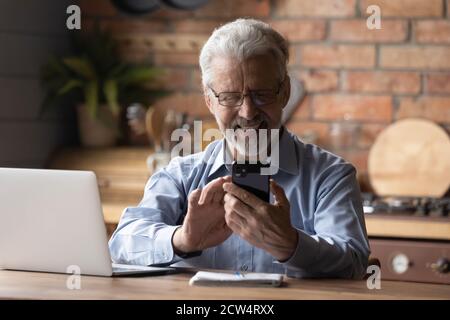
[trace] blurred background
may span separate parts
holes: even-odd
[[[215,126],[214,120],[204,104],[198,62],[199,51],[215,27],[240,17],[252,17],[268,22],[289,40],[290,48],[289,70],[296,85],[297,98],[292,101],[286,119],[286,126],[301,138],[339,154],[356,166],[367,213],[382,212],[366,219],[374,250],[395,278],[450,283],[449,277],[438,272],[437,259],[447,255],[450,240],[448,187],[450,183],[450,150],[448,136],[450,128],[450,0],[199,0],[183,1],[39,0],[0,0],[0,166],[94,170],[98,176],[106,221],[113,229],[124,207],[138,204],[148,175],[166,162],[168,130],[181,126],[192,131],[193,120],[203,120],[204,129]],[[420,256],[422,269],[409,272],[411,254],[431,242],[438,256],[428,257]],[[369,30],[366,25],[368,5],[378,5],[381,10],[381,30]],[[68,30],[66,23],[70,14],[65,11],[73,3],[81,8],[81,30]],[[386,239],[401,239],[392,245],[402,249],[387,249]],[[405,256],[392,261],[392,252],[400,250]]]

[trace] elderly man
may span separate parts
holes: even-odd
[[[230,163],[225,159],[246,149],[235,140],[227,138],[213,142],[202,152],[184,157],[176,157],[163,169],[155,173],[148,181],[143,199],[139,206],[125,209],[118,227],[110,241],[110,248],[114,262],[145,265],[169,265],[279,273],[300,277],[330,277],[361,278],[366,272],[369,250],[359,190],[353,166],[342,159],[311,144],[305,144],[281,125],[282,111],[290,96],[290,80],[287,73],[288,48],[282,36],[263,22],[250,19],[239,19],[215,30],[200,52],[200,64],[206,105],[214,116],[221,131],[232,130],[242,132],[253,129],[280,129],[279,139],[272,143],[278,143],[279,155],[278,171],[270,179],[271,204],[262,200],[231,182]]]

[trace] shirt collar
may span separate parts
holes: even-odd
[[[226,167],[225,160],[225,147],[224,138],[219,141],[219,142],[216,146],[215,150],[214,151],[214,161],[212,166],[209,172],[208,177],[209,177],[215,173],[220,169],[223,167]],[[227,168],[229,172],[230,174],[231,172],[230,168]]]
[[[279,141],[279,170],[294,175],[298,174],[299,170],[299,161],[294,139],[295,138],[284,126],[281,131],[281,137]],[[229,151],[225,150],[226,146],[224,138],[219,141],[219,142],[216,146],[214,153],[215,158],[212,166],[209,172],[208,177],[209,177],[215,173],[224,166],[231,174],[231,162],[227,165],[224,157],[230,157]]]

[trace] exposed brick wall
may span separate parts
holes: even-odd
[[[269,23],[289,39],[291,54],[290,69],[293,75],[303,81],[309,94],[288,124],[289,128],[299,134],[314,130],[318,136],[318,145],[330,146],[333,123],[345,122],[354,127],[350,145],[339,152],[355,164],[363,175],[367,167],[367,154],[378,133],[390,123],[398,119],[409,117],[423,117],[438,122],[448,129],[450,125],[450,0],[248,0],[212,0],[205,6],[193,12],[177,11],[165,8],[141,17],[131,17],[118,13],[107,0],[82,0],[83,23],[87,29],[95,20],[116,34],[128,36],[132,39],[124,43],[124,56],[130,59],[150,61],[165,69],[166,73],[154,87],[172,89],[176,94],[168,99],[168,104],[190,112],[200,117],[208,117],[208,112],[202,101],[200,86],[200,75],[197,64],[199,49],[213,29],[224,22],[243,16],[257,17]],[[382,30],[368,30],[366,26],[366,7],[375,3],[381,7],[382,21]],[[162,48],[158,39],[162,37],[172,37],[173,47]],[[137,44],[133,42],[133,37],[144,36],[148,39]]]

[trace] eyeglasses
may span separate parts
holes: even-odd
[[[224,92],[216,93],[212,88],[208,86],[218,100],[219,104],[226,107],[240,107],[243,103],[245,97],[249,96],[253,104],[258,107],[266,106],[275,102],[283,84],[285,80],[280,82],[277,90],[249,90],[247,94],[243,94],[242,92]]]

